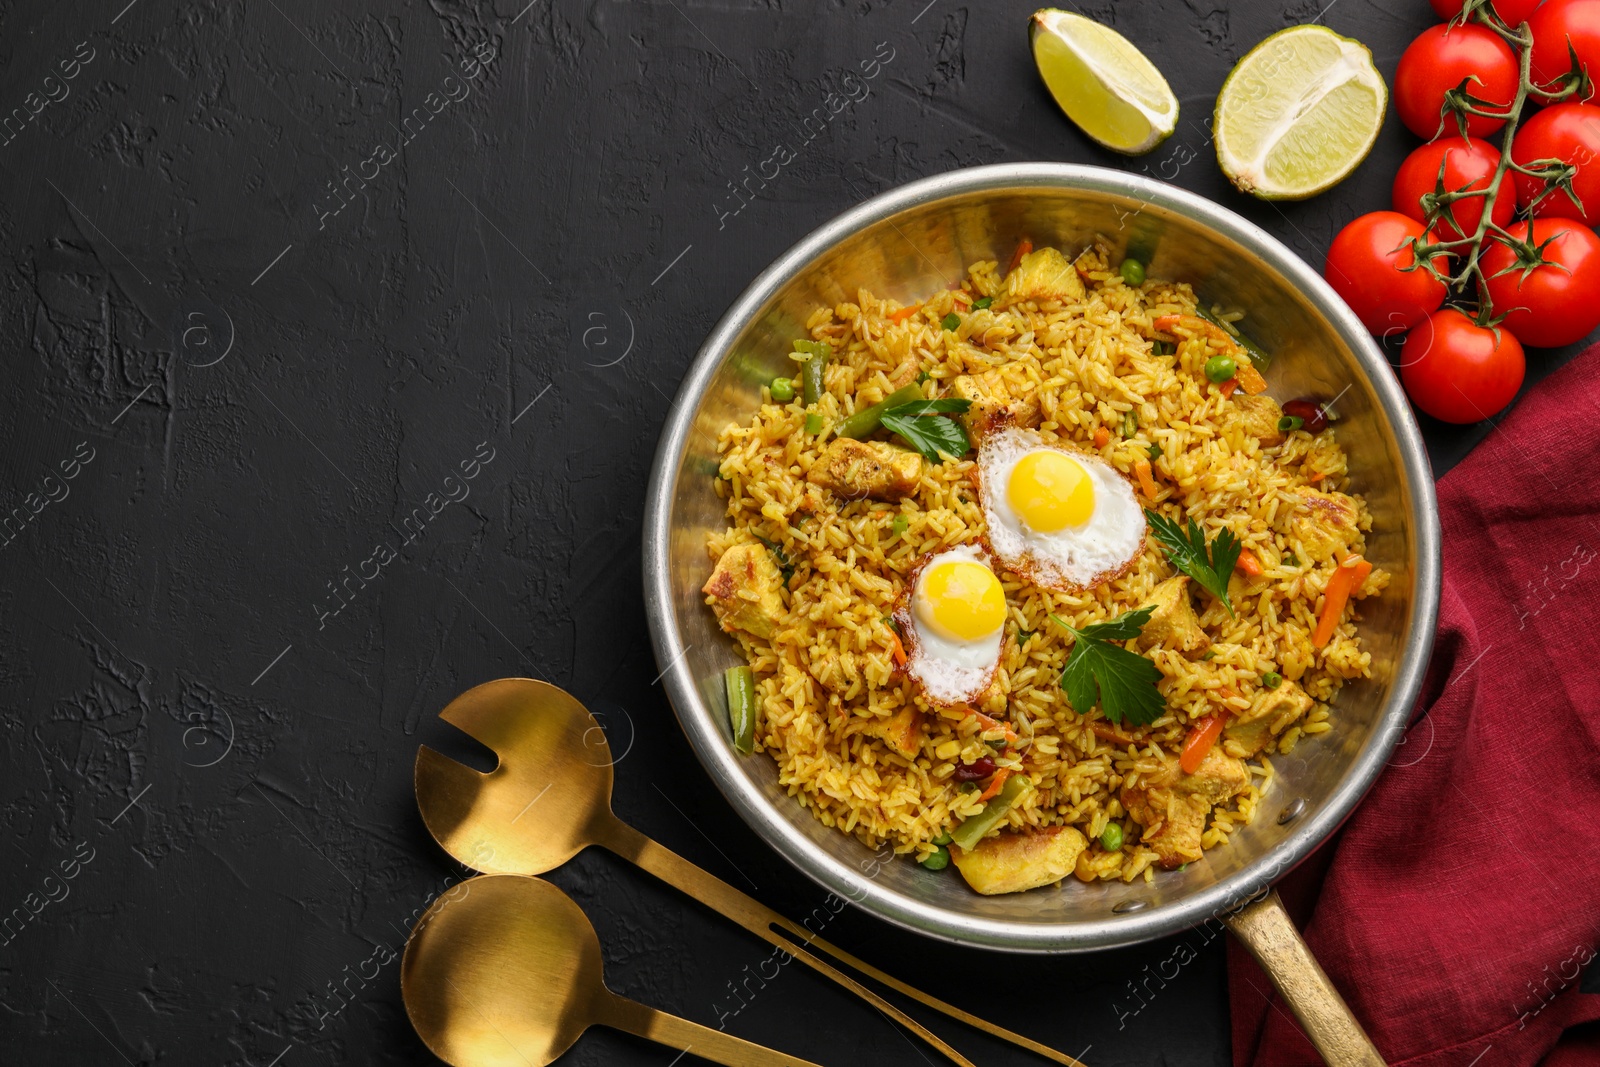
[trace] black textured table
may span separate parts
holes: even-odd
[[[1430,15],[1422,0],[1229,4],[1204,0],[1084,5],[1138,43],[1166,72],[1185,109],[1177,136],[1144,160],[1094,150],[1056,110],[1032,71],[1021,2],[725,0],[349,3],[30,0],[0,9],[0,316],[4,345],[0,810],[0,1013],[6,1062],[273,1065],[425,1062],[400,1001],[396,955],[419,908],[464,875],[429,841],[412,803],[411,766],[419,742],[465,751],[434,715],[458,691],[496,676],[537,674],[569,689],[603,715],[618,755],[616,810],[643,830],[796,918],[824,896],[760,843],[712,790],[659,690],[642,613],[638,538],[646,468],[676,384],[706,330],[756,272],[818,223],[875,192],[957,166],[1036,159],[1101,163],[1163,177],[1238,209],[1318,265],[1329,238],[1355,214],[1387,205],[1392,169],[1413,143],[1392,115],[1371,161],[1329,196],[1276,208],[1231,193],[1216,167],[1206,128],[1214,96],[1232,62],[1271,31],[1316,18],[1371,45],[1385,74]],[[1083,1056],[1090,1064],[1220,1064],[1228,1059],[1222,940],[1192,934],[1123,951],[1048,960],[1006,957],[934,944],[847,910],[828,937],[944,997]],[[921,1063],[928,1055],[870,1009],[793,967],[733,1005],[767,947],[608,855],[589,852],[553,876],[594,918],[615,990],[827,1064]],[[676,1051],[597,1031],[569,1054],[571,1064],[669,1064]],[[983,1063],[1037,1062],[939,1019],[934,1024]],[[1440,471],[1488,430],[1426,427]],[[1186,940],[1199,955],[1169,980],[1147,981]],[[1570,352],[1534,355],[1532,381]]]

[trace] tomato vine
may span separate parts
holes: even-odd
[[[1588,96],[1592,84],[1570,43],[1571,71],[1544,87],[1534,83],[1531,64],[1534,35],[1526,22],[1513,29],[1500,19],[1488,0],[1466,0],[1459,15],[1450,21],[1452,26],[1474,21],[1500,36],[1516,54],[1520,78],[1512,102],[1502,111],[1470,94],[1471,77],[1447,93],[1441,112],[1441,125],[1453,118],[1463,138],[1467,138],[1467,116],[1478,116],[1505,121],[1497,167],[1483,188],[1446,189],[1444,181],[1446,161],[1442,160],[1434,192],[1423,196],[1424,234],[1410,239],[1416,262],[1405,270],[1425,270],[1469,303],[1476,301],[1478,326],[1493,326],[1505,315],[1496,315],[1481,257],[1491,243],[1502,244],[1512,252],[1516,261],[1501,272],[1530,271],[1548,262],[1543,256],[1544,246],[1519,237],[1493,220],[1494,208],[1501,196],[1515,196],[1514,183],[1505,179],[1514,172],[1544,182],[1544,188],[1528,209],[1560,190],[1578,201],[1571,184],[1578,168],[1557,158],[1545,158],[1518,165],[1511,157],[1522,109],[1530,98],[1546,104]],[[1456,202],[1470,198],[1483,198],[1483,210],[1475,233],[1455,239],[1441,239],[1434,228]],[[1441,269],[1433,262],[1437,256],[1456,257],[1462,262],[1458,270]]]

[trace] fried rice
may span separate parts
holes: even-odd
[[[1252,818],[1274,774],[1271,757],[1337,727],[1328,708],[1344,681],[1369,673],[1352,610],[1321,649],[1311,642],[1339,553],[1319,553],[1285,517],[1307,493],[1338,493],[1346,484],[1346,461],[1332,425],[1316,434],[1301,427],[1267,448],[1241,397],[1207,381],[1203,363],[1230,342],[1200,333],[1184,338],[1155,328],[1157,317],[1197,313],[1190,287],[1157,280],[1128,285],[1103,247],[1094,247],[1072,264],[1083,284],[1064,296],[1030,297],[991,260],[973,265],[958,289],[940,290],[910,313],[862,289],[854,301],[817,309],[805,323],[808,338],[831,346],[818,413],[824,432],[806,433],[807,407],[764,399],[748,422],[728,425],[720,434],[717,491],[726,501],[727,528],[708,539],[713,562],[734,545],[760,543],[784,569],[783,612],[766,638],[733,630],[757,681],[756,749],[775,761],[780,784],[820,820],[869,844],[926,859],[949,830],[986,807],[978,787],[956,781],[956,767],[987,755],[1033,782],[993,833],[1073,825],[1089,839],[1074,872],[1080,880],[1153,878],[1159,854],[1146,840],[1160,827],[1136,823],[1121,798],[1172,762],[1196,722],[1211,714],[1241,714],[1275,675],[1297,684],[1315,703],[1248,759],[1248,785],[1206,815],[1201,847],[1216,847]],[[1139,607],[1176,570],[1152,536],[1127,572],[1079,595],[1049,591],[997,566],[1009,610],[998,671],[990,688],[970,706],[932,706],[898,666],[891,612],[914,566],[932,552],[983,541],[985,527],[972,457],[923,466],[915,491],[896,503],[839,499],[807,481],[837,422],[924,373],[927,396],[945,395],[955,378],[986,373],[1016,400],[1037,405],[1042,439],[1099,456],[1132,480],[1137,462],[1148,458],[1157,495],[1139,494],[1144,505],[1199,524],[1209,539],[1229,528],[1260,564],[1260,575],[1231,577],[1232,614],[1197,588],[1194,608],[1210,644],[1204,655],[1158,645],[1147,652],[1161,672],[1165,713],[1147,728],[1112,724],[1097,706],[1084,715],[1071,706],[1058,682],[1074,639],[1051,615],[1078,629]],[[915,708],[913,748],[889,744],[885,726]],[[1371,519],[1363,500],[1350,495],[1358,528],[1348,549],[1360,553]],[[1374,569],[1354,595],[1376,596],[1390,577]],[[1108,849],[1101,836],[1113,821],[1126,832],[1122,847]]]

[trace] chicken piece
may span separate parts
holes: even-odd
[[[923,716],[915,707],[907,706],[891,716],[873,719],[865,728],[867,734],[884,740],[893,751],[909,760],[915,759],[920,753],[925,734]]]
[[[1088,847],[1084,834],[1072,827],[1053,827],[1044,830],[1020,833],[1004,833],[984,839],[972,851],[951,845],[950,852],[955,865],[971,888],[984,896],[1018,892],[1055,883],[1073,872],[1079,856]]]
[[[866,497],[888,502],[898,501],[911,493],[920,481],[922,458],[919,454],[897,448],[887,443],[838,438],[831,442],[823,456],[808,472],[807,480],[847,499]]]
[[[1306,560],[1319,561],[1343,555],[1360,536],[1357,507],[1353,499],[1341,493],[1325,493],[1309,488],[1294,490],[1299,499],[1297,505],[1281,508],[1275,523],[1279,531],[1299,541]]]
[[[1156,608],[1140,634],[1140,646],[1145,649],[1160,645],[1187,653],[1203,650],[1209,646],[1210,640],[1202,628],[1189,600],[1187,588],[1190,579],[1185,575],[1177,575],[1157,585],[1145,603]]]
[[[1202,857],[1201,842],[1210,808],[1243,792],[1249,786],[1249,772],[1242,760],[1226,755],[1214,746],[1193,775],[1183,773],[1176,759],[1168,758],[1162,771],[1142,779],[1137,787],[1123,787],[1120,792],[1121,802],[1130,815],[1146,828],[1147,834],[1141,841],[1158,854],[1161,866],[1169,870]]]
[[[1230,754],[1247,759],[1253,757],[1269,745],[1273,739],[1309,711],[1314,702],[1306,692],[1294,682],[1285,680],[1275,689],[1258,689],[1249,709],[1236,715],[1224,729],[1223,740]]]
[[[1004,379],[996,371],[988,371],[973,375],[958,376],[951,383],[951,392],[954,397],[971,401],[973,406],[961,417],[972,438],[977,443],[990,430],[1003,424],[1029,428],[1037,427],[1043,414],[1034,400],[1014,399]]]
[[[728,632],[741,630],[764,640],[771,635],[786,612],[781,594],[782,576],[769,551],[763,545],[746,543],[732,546],[723,553],[702,591],[707,597],[723,629]]]
[[[1276,401],[1264,395],[1249,395],[1240,393],[1233,396],[1232,403],[1238,421],[1246,433],[1257,438],[1264,449],[1282,444],[1286,434],[1277,427],[1284,413]]]
[[[1033,251],[1022,257],[1016,269],[1009,274],[1006,280],[1008,294],[1011,300],[1061,301],[1066,302],[1082,301],[1086,295],[1085,287],[1075,267],[1056,249],[1047,247]]]

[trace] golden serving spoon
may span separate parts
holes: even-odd
[[[621,997],[604,986],[599,938],[580,907],[555,886],[536,878],[481,874],[438,898],[419,920],[405,948],[401,973],[403,999],[416,1031],[434,1054],[455,1067],[544,1067],[565,1052],[589,1026],[606,1025],[732,1067],[817,1067],[810,1063]]]
[[[425,746],[419,747],[414,785],[423,822],[440,845],[462,864],[485,873],[535,875],[557,868],[590,844],[598,844],[641,867],[728,918],[869,1002],[962,1067],[972,1067],[969,1061],[903,1011],[810,952],[818,949],[835,961],[952,1018],[1067,1067],[1084,1067],[1078,1060],[924,993],[834,946],[622,822],[611,810],[612,761],[603,730],[584,706],[564,690],[537,680],[511,678],[484,683],[455,698],[439,716],[497,753],[498,767],[485,775]]]

